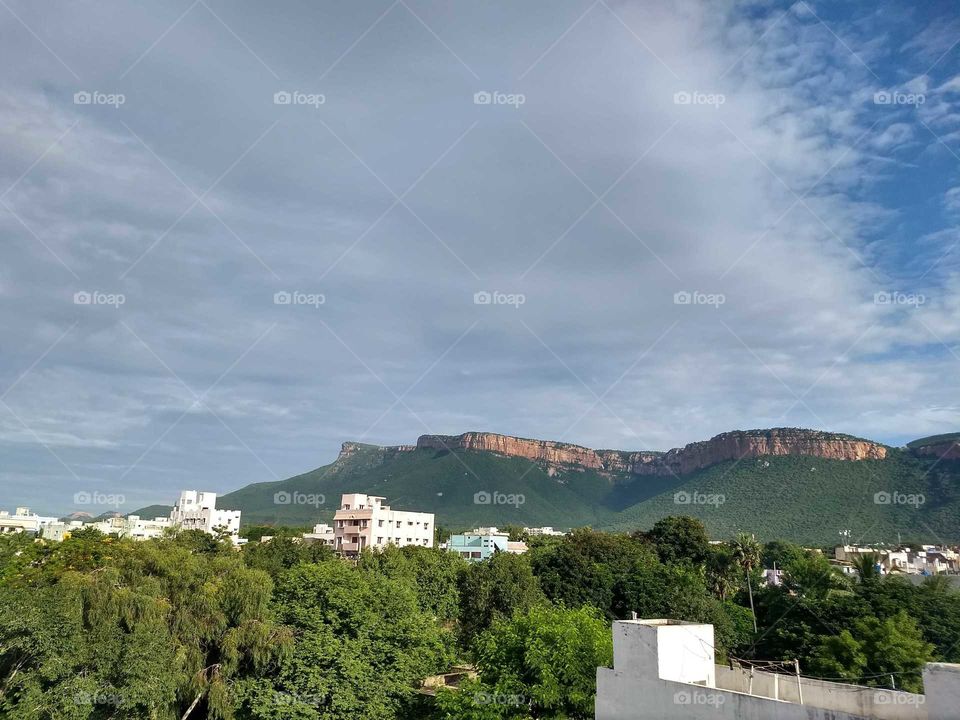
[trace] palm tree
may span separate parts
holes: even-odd
[[[752,590],[751,574],[753,569],[760,566],[762,550],[760,544],[753,535],[745,533],[738,533],[731,545],[734,560],[746,574],[751,611],[753,615],[754,632],[758,630],[757,625]]]
[[[872,553],[867,553],[856,557],[853,561],[853,565],[862,583],[868,583],[880,577],[880,573],[878,569],[879,555]]]

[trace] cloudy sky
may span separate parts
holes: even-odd
[[[612,448],[665,449],[731,429],[776,426],[820,427],[898,444],[923,435],[960,429],[960,21],[951,2],[888,3],[566,0],[518,2],[173,0],[162,3],[2,0],[0,10],[0,195],[0,506],[65,512],[77,491],[125,494],[127,510],[172,499],[181,487],[227,490],[330,463],[344,439],[389,444],[412,442],[419,434],[484,430]]]

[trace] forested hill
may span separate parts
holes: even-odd
[[[425,436],[415,445],[390,447],[345,443],[339,458],[331,464],[282,481],[254,484],[222,496],[219,506],[243,510],[243,522],[306,525],[331,519],[341,493],[362,492],[384,496],[392,507],[436,512],[438,522],[449,527],[519,524],[562,527],[647,528],[661,516],[683,514],[700,517],[714,537],[728,537],[738,529],[807,543],[828,544],[836,542],[840,530],[851,530],[851,537],[876,541],[911,537],[943,542],[960,540],[960,461],[914,449],[897,449],[846,435],[787,429],[727,433],[668,453],[596,451],[576,446],[477,433],[454,436]]]

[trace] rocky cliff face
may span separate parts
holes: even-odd
[[[699,442],[665,452],[594,450],[580,446],[557,442],[525,439],[489,433],[470,432],[457,436],[425,435],[420,437],[416,447],[420,449],[451,450],[456,449],[486,451],[509,457],[522,457],[545,466],[549,471],[591,469],[602,472],[660,476],[686,474],[724,461],[765,456],[800,455],[830,459],[848,460],[883,459],[888,450],[880,444],[847,436],[818,431],[782,428],[768,430],[727,432],[703,442]]]

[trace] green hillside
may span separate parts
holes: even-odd
[[[611,523],[630,491],[621,480],[602,476],[593,471],[558,473],[551,477],[542,469],[523,459],[503,457],[484,452],[419,450],[393,454],[385,458],[381,449],[369,446],[347,459],[283,481],[254,484],[222,497],[222,507],[242,509],[244,523],[279,523],[305,524],[330,520],[342,493],[358,492],[384,496],[395,509],[413,509],[436,513],[441,524],[455,527],[512,523],[547,524],[563,527]],[[317,506],[305,504],[278,504],[273,500],[278,493],[308,495],[323,495],[325,502]],[[473,497],[480,492],[524,496],[521,504],[476,504]]]
[[[771,457],[722,463],[684,477],[674,488],[623,511],[609,527],[620,529],[647,528],[662,516],[680,512],[702,519],[713,537],[728,537],[739,531],[755,532],[762,538],[786,538],[799,542],[817,544],[837,542],[840,530],[849,530],[852,541],[896,541],[898,531],[904,539],[923,539],[931,542],[960,540],[960,461],[940,461],[916,457],[906,451],[892,450],[886,460],[853,462],[806,457]],[[703,495],[722,496],[723,503],[677,504],[674,497],[678,492],[697,493],[699,501],[711,500]],[[888,493],[875,499],[877,493]]]
[[[255,484],[227,494],[218,501],[219,507],[243,510],[243,524],[308,525],[331,520],[342,493],[359,492],[383,496],[396,509],[413,509],[436,513],[438,523],[453,528],[507,524],[550,525],[560,528],[583,526],[623,530],[646,529],[664,515],[685,514],[702,518],[714,538],[728,537],[739,531],[755,532],[761,538],[782,538],[810,544],[836,543],[840,530],[849,530],[854,541],[895,541],[899,532],[903,539],[951,542],[960,541],[960,462],[916,456],[908,450],[891,449],[886,460],[847,461],[798,456],[784,456],[724,462],[679,478],[600,474],[594,470],[548,472],[527,460],[478,451],[421,449],[405,452],[365,445],[343,460],[282,481]],[[503,503],[475,503],[476,493],[500,493]],[[170,509],[156,505],[139,511],[142,516],[165,515]],[[876,493],[889,493],[876,501]]]

